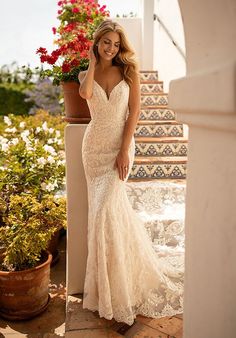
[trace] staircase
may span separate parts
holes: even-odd
[[[129,177],[129,181],[137,181],[163,179],[186,179],[187,148],[187,138],[184,132],[184,126],[176,121],[174,112],[168,108],[168,94],[163,92],[163,82],[158,80],[158,73],[155,71],[140,71],[141,87],[141,112],[134,136],[136,144],[135,153],[135,160]]]

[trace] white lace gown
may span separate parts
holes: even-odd
[[[83,140],[82,155],[87,182],[89,211],[88,220],[88,253],[83,302],[83,307],[94,311],[98,311],[100,316],[109,319],[113,318],[117,321],[132,324],[137,314],[155,318],[172,315],[183,312],[183,255],[169,252],[155,252],[152,243],[142,222],[131,206],[126,193],[125,182],[119,179],[118,170],[114,166],[116,157],[120,149],[125,122],[128,114],[129,85],[123,80],[112,89],[109,99],[102,87],[94,80],[93,94],[92,98],[87,100],[91,114],[91,121],[87,127]],[[131,168],[134,157],[135,145],[133,139],[129,149],[130,163]]]

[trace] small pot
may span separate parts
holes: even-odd
[[[80,85],[78,83],[74,82],[61,82],[61,86],[63,93],[64,97],[65,115],[64,121],[71,123],[86,124],[90,122],[91,118],[89,110],[87,103],[87,101],[81,97],[79,93],[79,89]]]
[[[48,292],[48,288],[50,279],[50,264],[52,260],[52,256],[49,252],[43,253],[44,262],[36,267],[30,269],[19,271],[10,272],[4,271],[0,271],[0,316],[9,320],[20,320],[29,319],[43,312],[47,307],[50,300],[50,296]]]

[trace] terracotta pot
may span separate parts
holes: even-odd
[[[25,270],[12,272],[0,271],[0,316],[9,320],[20,320],[32,318],[45,310],[49,304],[50,298],[48,292],[48,288],[50,276],[50,264],[53,256],[48,252],[44,254],[44,262],[34,268]]]
[[[65,112],[65,116],[64,120],[70,123],[88,124],[91,119],[89,109],[87,103],[87,101],[80,96],[79,91],[79,84],[75,82],[62,82],[61,85],[64,97]]]

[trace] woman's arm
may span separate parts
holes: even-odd
[[[132,79],[133,81],[130,87],[129,102],[129,115],[125,124],[121,147],[116,159],[116,165],[118,169],[120,180],[124,180],[129,170],[129,159],[128,152],[131,141],[139,118],[140,112],[140,80],[138,74],[135,74]]]
[[[85,99],[89,99],[92,97],[93,89],[94,74],[96,63],[96,58],[93,52],[93,45],[90,49],[90,54],[89,52],[90,58],[90,60],[88,70],[84,72],[80,72],[79,77],[80,85],[79,92],[81,97]]]

